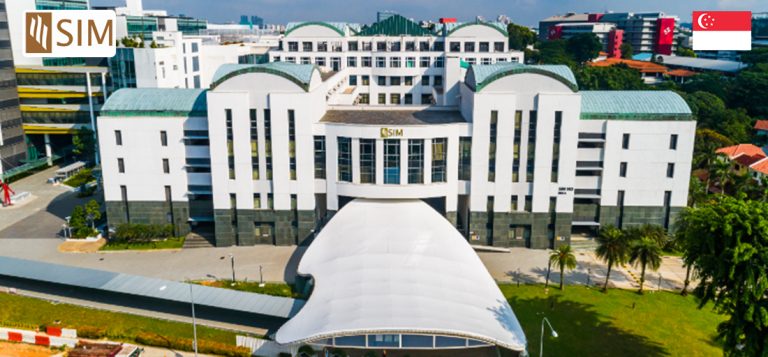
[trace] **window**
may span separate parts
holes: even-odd
[[[163,172],[163,173],[168,174],[170,173],[169,159],[165,158],[163,160],[162,158]]]
[[[496,152],[497,133],[498,115],[498,111],[494,110],[491,112],[489,126],[489,149],[488,172],[488,182],[495,182]]]
[[[537,111],[529,111],[529,122],[528,145],[528,156],[526,172],[526,182],[533,182],[534,176],[535,153],[536,147],[537,114]]]
[[[118,167],[118,172],[121,173],[125,173],[125,169],[124,160],[123,158],[119,158],[117,159]]]
[[[302,42],[302,51],[305,52],[312,52],[313,50],[313,43],[311,42]]]
[[[376,67],[378,68],[382,68],[386,67],[386,58],[384,57],[376,57]]]
[[[676,134],[671,134],[670,138],[670,142],[669,147],[671,150],[675,150],[677,149],[678,139],[678,135]]]
[[[367,56],[361,58],[361,67],[370,68],[372,65],[372,61],[371,57],[367,57]]]
[[[429,57],[420,57],[420,67],[425,68],[429,67],[431,62],[431,58]]]
[[[348,57],[347,66],[352,68],[357,67],[357,57]]]
[[[289,168],[290,180],[296,180],[297,173],[296,172],[296,152],[295,148],[296,140],[296,130],[295,115],[295,111],[289,108],[288,112],[289,146]]]
[[[397,57],[391,57],[390,60],[390,68],[400,68],[401,66],[401,58]]]
[[[413,104],[413,98],[411,93],[407,93],[405,94],[404,95],[404,99],[403,103],[407,105],[409,105]]]
[[[342,182],[352,182],[352,164],[351,149],[351,138],[347,137],[338,137],[338,180]]]
[[[675,164],[673,163],[668,163],[667,165],[666,176],[669,178],[673,178],[674,176],[674,170]]]
[[[512,182],[519,182],[520,167],[521,161],[520,149],[521,143],[522,114],[522,111],[519,110],[515,112],[514,127],[513,155],[512,178]]]
[[[627,162],[621,162],[620,165],[619,176],[622,177],[627,177],[627,166],[628,166]]]
[[[349,85],[352,86],[357,86],[357,78],[359,78],[355,75],[350,75],[349,78]]]
[[[479,45],[479,52],[490,52],[490,46],[489,42],[480,42]]]
[[[121,199],[123,203],[124,207],[125,215],[125,220],[130,223],[130,219],[129,206],[128,201],[127,186],[123,185],[120,186],[121,195]]]
[[[225,109],[225,119],[227,142],[228,164],[229,179],[235,179],[235,167],[234,169],[235,162],[234,158],[233,135],[233,115],[231,109]]]
[[[408,184],[419,184],[423,183],[424,149],[424,139],[408,139]]]
[[[465,42],[464,45],[464,52],[475,52],[475,43],[473,42]]]
[[[484,65],[490,65],[492,62],[491,58],[481,58],[481,64]]]
[[[471,180],[471,155],[472,137],[459,137],[459,180],[464,180],[468,181]]]
[[[555,114],[554,128],[553,143],[552,161],[551,168],[551,182],[558,182],[559,166],[560,143],[561,137],[562,115],[562,111],[556,111]]]
[[[300,59],[300,63],[303,64],[311,64],[311,58],[309,57],[301,57]]]
[[[250,143],[251,149],[252,171],[252,180],[259,180],[259,169],[258,146],[258,132],[257,113],[257,109],[250,109]]]
[[[253,199],[254,209],[258,210],[261,209],[261,196],[259,193],[255,193],[253,197]],[[256,234],[256,236],[259,236],[261,234]]]
[[[394,139],[384,139],[384,184],[400,184],[400,140]]]
[[[444,51],[445,46],[445,42],[441,41],[435,41],[433,45],[433,51],[440,52]]]
[[[494,52],[504,52],[504,42],[494,42]]]
[[[348,50],[351,51],[358,51],[358,42],[356,41],[349,41],[348,44]]]
[[[528,195],[526,195],[525,198],[524,206],[524,210],[527,212],[532,212],[532,196]]]
[[[365,51],[371,51],[372,49],[372,43],[370,42],[362,42],[362,50]]]
[[[193,72],[199,72],[199,66],[200,68],[199,61],[199,57],[195,56],[192,59]]]
[[[161,131],[160,134],[161,146],[168,146],[167,133],[166,131]]]
[[[427,75],[423,75],[421,78],[421,85],[424,86],[430,86],[430,77]]]
[[[664,194],[664,221],[663,225],[665,229],[669,228],[670,221],[671,205],[671,196],[672,192],[670,191],[665,191]]]
[[[322,67],[326,65],[326,59],[323,57],[316,57],[315,60],[315,64]]]
[[[440,56],[441,57],[436,57],[435,60],[434,65],[435,63],[435,67],[440,68],[444,67],[444,57]]]
[[[518,209],[518,196],[516,195],[512,195],[511,198],[510,211],[513,212],[517,211]]]
[[[429,51],[430,47],[430,45],[428,41],[421,41],[419,44],[419,51]]]
[[[292,42],[288,42],[288,51],[291,52],[298,52],[298,42],[296,42],[290,41]]]
[[[450,52],[460,52],[461,50],[461,43],[459,42],[450,42],[449,45]]]
[[[369,93],[360,93],[358,97],[358,103],[361,104],[370,104],[370,98]]]
[[[201,88],[201,80],[199,75],[195,75],[193,78],[194,89],[195,88]]]
[[[465,58],[465,60],[468,64],[473,65],[477,64],[476,63],[476,58],[469,57],[471,58]]]
[[[115,142],[117,146],[122,146],[123,144],[122,138],[122,134],[120,130],[115,130]]]
[[[315,172],[314,177],[317,179],[326,179],[326,166],[325,159],[326,161],[325,136],[314,136],[314,164]]]
[[[416,46],[415,45],[415,41],[406,41],[405,44],[405,51],[415,51]]]
[[[266,169],[267,179],[270,180],[272,179],[272,161],[271,138],[271,111],[268,109],[264,109],[264,123],[265,141]]]
[[[378,96],[378,104],[386,104],[386,94],[384,93],[379,93]]]
[[[369,85],[370,85],[370,76],[368,75],[362,75],[361,78],[362,85],[366,86]]]
[[[394,104],[397,105],[401,104],[400,100],[401,98],[399,93],[391,93],[390,96],[390,104]]]
[[[416,64],[415,63],[415,57],[407,57],[405,63],[405,67],[408,68],[415,68]]]
[[[432,182],[446,182],[447,180],[446,168],[447,156],[447,138],[436,138],[432,140]]]
[[[432,95],[433,94],[421,94],[421,104],[424,105],[430,105],[434,104],[434,99]]]
[[[386,76],[377,76],[377,84],[380,86],[386,86]]]
[[[327,41],[322,41],[317,43],[317,51],[320,52],[327,52],[328,45]]]
[[[404,79],[404,85],[409,86],[413,85],[413,76],[405,76]]]
[[[398,41],[392,41],[394,42],[390,42],[390,51],[397,52],[401,51],[401,43]]]
[[[630,141],[630,134],[625,134],[627,133],[623,134],[622,143],[622,149],[629,149]]]
[[[439,75],[437,75],[433,77],[433,86],[438,87],[442,86],[443,84],[443,77]]]
[[[397,86],[401,85],[401,78],[398,76],[392,76],[394,77],[390,77],[390,85],[393,86]]]
[[[376,139],[360,139],[360,182],[374,184],[376,179]]]
[[[621,229],[623,225],[624,202],[625,200],[625,191],[621,190],[620,189],[617,193],[617,204],[619,211],[617,216],[616,225],[617,228]]]

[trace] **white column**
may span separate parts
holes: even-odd
[[[46,153],[48,166],[52,166],[52,151],[51,147],[49,134],[45,133],[44,136],[45,149]]]
[[[86,85],[89,107],[89,112],[91,125],[91,129],[93,133],[95,149],[94,156],[96,165],[99,165],[100,161],[99,158],[98,139],[95,119],[92,88],[92,85],[90,77],[90,72],[86,72]]]
[[[106,100],[108,96],[109,95],[108,90],[106,83],[106,73],[101,73],[101,81],[102,85],[101,87],[104,99]]]
[[[432,168],[432,139],[424,139],[423,158],[423,172],[424,170],[423,183],[426,184],[431,184],[432,182],[431,174]]]
[[[400,139],[400,185],[408,185],[408,139]]]

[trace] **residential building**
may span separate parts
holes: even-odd
[[[348,25],[308,23],[292,26],[277,57],[302,58],[304,45],[311,55],[344,57],[337,66],[285,61],[256,65],[224,65],[218,70],[209,89],[125,89],[115,92],[104,106],[98,121],[106,204],[110,226],[126,222],[173,223],[178,233],[208,232],[217,246],[265,244],[297,245],[314,236],[329,218],[354,199],[420,199],[432,206],[473,244],[503,247],[550,248],[569,243],[572,236],[606,225],[658,224],[670,228],[678,212],[686,205],[695,127],[690,109],[679,95],[666,91],[579,91],[573,73],[565,66],[528,66],[507,60],[517,54],[504,51],[495,55],[508,61],[462,67],[462,60],[479,52],[449,51],[454,41],[461,48],[489,40],[500,30],[486,23],[459,24],[444,36],[422,35],[409,44],[416,26],[368,26],[368,30],[387,32],[375,37],[361,29],[356,35]],[[411,48],[423,48],[423,57],[442,57],[443,67],[405,66]],[[371,67],[347,66],[350,57],[360,61],[371,52]],[[448,42],[447,51],[435,51],[434,43]],[[421,81],[431,83],[425,90],[410,89]],[[442,76],[439,91],[431,77]],[[414,92],[428,99],[416,102]]]
[[[603,45],[603,51],[607,52],[607,57],[614,58],[620,58],[621,54],[620,47],[623,42],[623,35],[624,31],[616,29],[616,25],[611,23],[565,23],[555,25],[549,27],[549,33],[547,39],[552,40],[561,39],[566,40],[574,36],[585,33],[590,33],[595,35]]]
[[[16,85],[13,56],[9,34],[5,0],[0,0],[0,179],[4,171],[17,167],[26,159],[26,147],[23,136],[21,114],[19,110],[19,100]]]
[[[239,24],[242,25],[248,25],[249,27],[256,28],[263,28],[264,24],[264,19],[258,16],[254,15],[249,16],[247,15],[241,15],[240,21]]]

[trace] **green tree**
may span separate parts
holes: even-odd
[[[683,46],[678,46],[675,52],[676,56],[687,57],[697,57],[697,56],[693,50],[689,48],[681,47]]]
[[[150,48],[159,48],[159,46],[155,40],[153,39],[150,44]]]
[[[768,71],[758,70],[746,70],[741,72],[737,75],[733,86],[729,94],[731,99],[729,103],[731,107],[738,108],[744,108],[749,115],[760,117],[768,116],[768,102],[765,98],[766,93],[768,93]],[[762,69],[768,66],[757,66],[756,68]]]
[[[91,228],[95,229],[95,222],[101,218],[101,208],[99,203],[96,200],[92,199],[85,205],[85,212],[87,216],[91,223]]]
[[[720,195],[725,195],[728,183],[733,181],[733,173],[730,160],[723,155],[719,155],[719,157],[711,163],[709,173],[710,177],[715,178],[718,186],[720,190]]]
[[[598,57],[599,53],[603,47],[600,41],[596,35],[592,33],[582,33],[569,38],[566,42],[566,48],[567,52],[573,59],[576,63],[584,63]]]
[[[564,64],[573,67],[575,64],[572,58],[566,51],[566,42],[563,40],[552,40],[548,41],[538,42],[536,47],[538,51],[538,61],[532,63],[555,64]]]
[[[77,230],[83,227],[87,227],[85,210],[83,206],[78,205],[74,207],[70,217],[69,225],[73,230]]]
[[[654,271],[658,270],[661,264],[662,251],[661,248],[656,241],[649,237],[642,237],[641,239],[634,241],[630,248],[629,262],[635,266],[640,266],[641,268],[640,284],[639,293],[642,294],[644,287],[646,268],[649,267]]]
[[[762,63],[768,63],[768,47],[755,47],[750,51],[741,53],[741,61],[750,65],[756,65]]]
[[[72,139],[73,143],[73,153],[77,156],[82,160],[90,160],[93,156],[95,152],[95,142],[94,138],[93,133],[90,129],[84,127],[77,130]]]
[[[607,291],[611,271],[613,266],[620,265],[626,263],[628,256],[628,243],[625,236],[621,230],[613,226],[609,225],[601,228],[596,239],[598,244],[595,253],[598,258],[606,262],[608,267],[605,282],[603,288],[603,292]]]
[[[530,28],[512,23],[507,25],[507,31],[509,35],[509,45],[510,49],[521,50],[534,43],[536,39],[536,35]]]
[[[699,91],[708,92],[713,94],[720,98],[723,102],[727,102],[731,90],[733,86],[733,79],[730,77],[726,77],[718,73],[711,72],[707,73],[700,73],[684,83],[681,87],[686,93],[693,93]]]
[[[633,48],[631,44],[627,42],[625,42],[620,45],[621,58],[626,59],[632,59],[633,57]]]
[[[564,290],[564,274],[566,269],[571,270],[576,268],[577,263],[575,255],[570,245],[561,245],[555,250],[550,254],[550,263],[560,269],[560,290]]]
[[[618,64],[608,67],[596,67],[586,66],[577,68],[574,72],[581,90],[643,90],[648,88],[641,78],[638,72],[624,64]]]
[[[695,207],[700,204],[706,201],[708,196],[708,192],[707,188],[705,184],[700,178],[695,175],[691,175],[689,183],[689,190],[688,201],[687,203],[689,207]]]
[[[717,158],[716,150],[723,147],[734,145],[734,142],[730,139],[719,133],[711,129],[698,129],[696,132],[694,148],[693,164],[695,169],[709,169],[711,165]],[[707,187],[709,187],[709,181],[707,181]]]
[[[684,210],[678,221],[678,234],[686,235],[691,243],[684,253],[685,260],[691,262],[700,280],[693,293],[700,298],[699,308],[713,302],[715,310],[729,317],[718,326],[719,335],[723,340],[725,356],[768,356],[768,278],[768,203],[748,200],[742,195],[738,197],[725,196],[697,207]]]

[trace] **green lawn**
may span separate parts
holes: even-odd
[[[133,243],[113,242],[109,242],[99,249],[103,251],[128,250],[144,250],[167,249],[181,249],[184,243],[185,237],[179,237],[175,238],[169,238],[164,240],[146,243]]]
[[[726,319],[707,308],[699,309],[693,296],[683,297],[678,294],[666,292],[656,292],[639,295],[633,291],[614,289],[605,294],[597,290],[579,286],[567,286],[564,293],[552,287],[546,295],[542,285],[517,286],[504,284],[499,286],[508,299],[526,334],[530,355],[538,355],[541,330],[542,313],[547,316],[559,334],[558,338],[551,337],[547,330],[544,349],[547,356],[722,356],[722,351],[715,339],[717,324]]]
[[[91,327],[104,330],[106,336],[117,339],[132,341],[136,335],[142,332],[159,334],[168,337],[192,339],[193,331],[191,324],[163,320],[127,314],[93,309],[67,304],[55,304],[45,300],[15,295],[0,293],[0,323],[19,326],[37,326],[51,324],[57,320],[61,320],[61,326],[70,328]],[[236,333],[203,326],[197,326],[198,339],[234,345]]]
[[[303,298],[300,294],[294,291],[291,285],[280,283],[265,283],[265,287],[259,287],[259,283],[250,281],[246,282],[242,281],[238,281],[235,285],[232,285],[232,280],[218,280],[214,281],[206,280],[201,281],[192,281],[192,283],[214,287],[229,289],[248,292],[264,294],[273,296],[299,298]]]

